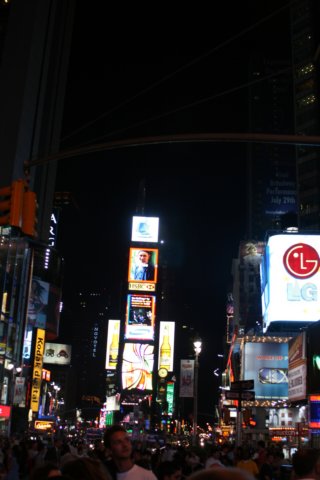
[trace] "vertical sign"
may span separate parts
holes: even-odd
[[[181,360],[180,363],[180,397],[194,397],[194,359],[191,360]]]
[[[32,384],[31,397],[31,404],[30,409],[31,407],[32,412],[38,412],[41,387],[42,375],[43,357],[45,341],[45,329],[37,329],[36,337],[35,348],[33,370]]]
[[[120,324],[120,320],[109,320],[108,323],[107,346],[106,347],[106,360],[105,367],[106,369],[115,370],[117,366],[119,349],[119,338]]]
[[[165,368],[169,372],[173,372],[174,347],[175,323],[176,322],[160,321],[159,342],[159,354],[158,369]]]

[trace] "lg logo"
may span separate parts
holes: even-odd
[[[320,262],[319,256],[316,250],[312,246],[305,244],[301,243],[292,246],[286,251],[283,257],[283,263],[288,273],[294,277],[298,279],[306,279],[311,277],[316,274],[319,270]]]

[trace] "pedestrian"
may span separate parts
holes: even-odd
[[[114,425],[108,428],[107,428],[104,434],[104,441],[105,445],[110,451],[112,463],[115,467],[115,471],[113,472],[113,478],[116,480],[157,480],[155,475],[152,471],[135,464],[132,457],[132,444],[126,429],[120,425]]]
[[[320,480],[320,449],[316,448],[310,448],[308,447],[299,449],[293,454],[292,459],[292,464],[294,476],[295,478],[300,480],[305,479],[311,479]]]

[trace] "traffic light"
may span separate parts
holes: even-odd
[[[23,197],[22,223],[21,229],[24,234],[34,237],[37,235],[36,229],[37,221],[37,200],[35,192],[29,191],[25,191]]]
[[[0,188],[0,225],[8,225],[21,228],[22,222],[23,199],[24,193],[25,185],[23,180],[17,180],[12,182],[11,186]]]

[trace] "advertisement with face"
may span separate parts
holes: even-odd
[[[127,298],[126,325],[125,330],[125,339],[136,340],[154,340],[155,309],[156,303],[156,297],[151,295],[147,295],[129,294]]]
[[[43,281],[36,277],[33,276],[30,289],[28,305],[27,312],[27,322],[29,326],[40,328],[46,328],[47,315],[49,295],[49,284]]]
[[[133,343],[125,343],[124,346],[122,366],[121,370],[122,372],[122,388],[130,390],[135,389],[143,391],[152,391],[153,387],[152,376],[154,361],[154,346],[149,344]]]
[[[158,263],[158,249],[142,248],[130,248],[129,253],[129,263],[128,274],[129,290],[155,291],[157,279]]]
[[[245,342],[243,352],[243,372],[244,380],[254,379],[255,391],[255,399],[288,399],[288,343],[264,342]]]

